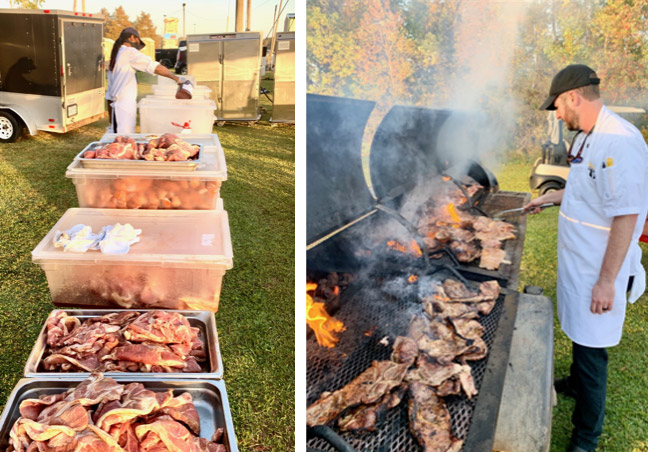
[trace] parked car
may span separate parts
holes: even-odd
[[[169,49],[155,49],[155,59],[161,64],[167,68],[172,69],[176,63],[177,54],[178,48],[171,48]]]
[[[563,121],[556,119],[555,112],[548,112],[548,139],[542,146],[542,156],[535,161],[530,177],[530,189],[533,191],[538,190],[539,196],[552,191],[564,189],[569,171],[569,166],[567,159],[570,144],[563,136]],[[619,106],[607,106],[610,110],[624,117],[631,122],[637,125],[637,114],[644,114],[647,112],[642,108]]]
[[[184,75],[187,74],[187,40],[181,40],[179,44],[177,51],[176,61],[174,66],[176,74],[180,74]]]

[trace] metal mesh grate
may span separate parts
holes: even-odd
[[[346,329],[335,349],[326,349],[318,345],[314,337],[309,338],[307,345],[307,406],[315,402],[323,391],[332,391],[342,388],[370,366],[372,361],[389,359],[395,336],[406,334],[411,316],[422,312],[422,306],[413,290],[405,291],[403,297],[395,297],[393,291],[369,285],[364,281],[365,286],[346,299],[344,291],[341,308],[334,316],[345,323]],[[387,452],[412,452],[422,450],[410,432],[406,397],[398,407],[390,410],[374,432],[339,432],[335,420],[329,425],[346,441],[358,451]],[[472,416],[478,395],[470,401],[463,395],[444,397],[450,414],[453,435],[460,439],[465,439],[471,424]],[[494,308],[488,316],[483,316],[478,320],[486,329],[483,339],[491,350],[502,310],[504,296],[500,295]],[[487,358],[470,363],[476,388],[480,389],[486,368]],[[308,447],[328,452],[337,450],[322,439],[313,437],[307,443]],[[379,342],[386,335],[390,339],[387,347]],[[391,280],[388,289],[401,284],[397,281]],[[451,275],[437,274],[437,278],[441,280]],[[364,284],[360,280],[355,283]]]

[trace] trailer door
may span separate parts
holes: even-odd
[[[103,53],[102,42],[103,36],[102,23],[63,20],[63,42],[65,85],[65,92],[67,96],[94,89],[103,88],[104,84],[103,67]]]
[[[261,54],[260,37],[255,38],[248,38],[228,40],[224,42],[224,46],[222,98],[222,119],[257,119],[258,113]]]

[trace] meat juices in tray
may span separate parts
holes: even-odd
[[[176,450],[202,452],[236,452],[236,446],[223,382],[209,381],[181,382],[171,386],[167,383],[150,381],[121,383],[97,373],[84,381],[57,381],[21,380],[13,392],[2,416],[0,448],[9,452],[52,450],[102,451]]]

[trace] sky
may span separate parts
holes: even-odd
[[[234,32],[236,0],[184,0],[185,5],[186,34]],[[139,0],[135,1],[123,0],[85,0],[85,12],[98,13],[104,6],[111,14],[118,6],[123,6],[131,21],[135,20],[138,15],[143,11],[150,14],[158,34],[163,35],[164,16],[179,18],[178,32],[182,34],[183,0]],[[265,39],[271,29],[275,12],[275,6],[279,8],[280,0],[252,0],[251,31],[260,31]],[[41,7],[43,9],[73,10],[75,0],[45,0]],[[295,0],[283,0],[285,7],[279,21],[278,31],[283,31],[284,18],[286,13],[295,13]],[[9,8],[9,0],[0,0],[0,8]],[[82,11],[82,0],[77,0],[77,11]],[[247,14],[244,11],[244,29]],[[229,29],[227,19],[229,15]],[[247,0],[243,2],[247,6]]]

